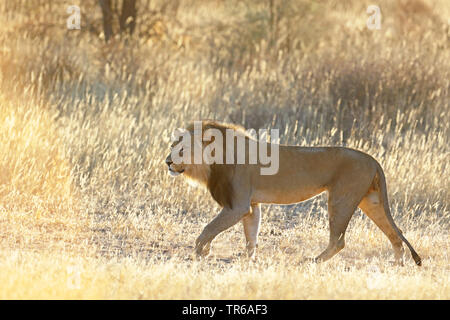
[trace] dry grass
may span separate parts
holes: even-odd
[[[0,264],[0,298],[36,298],[251,299],[255,298],[288,299],[450,299],[449,237],[450,33],[450,7],[447,1],[380,1],[383,15],[381,31],[371,31],[366,29],[366,1],[286,1],[277,7],[275,19],[271,19],[268,1],[186,1],[162,8],[162,2],[152,1],[152,13],[142,14],[138,26],[139,39],[116,39],[105,45],[100,36],[100,10],[94,5],[82,9],[82,31],[65,30],[65,1],[18,1],[0,3]],[[408,255],[405,267],[391,267],[392,251],[387,238],[359,211],[351,221],[347,235],[347,247],[332,260],[322,265],[302,264],[301,259],[317,255],[327,244],[328,236],[325,194],[308,202],[289,206],[264,206],[258,260],[250,264],[243,258],[244,242],[240,224],[220,235],[213,243],[212,255],[204,261],[192,260],[193,241],[219,209],[206,192],[189,187],[182,180],[169,178],[163,161],[168,151],[169,133],[190,119],[213,118],[242,124],[250,128],[280,128],[282,143],[309,145],[343,145],[358,148],[378,158],[386,171],[391,208],[394,218],[423,259],[423,268],[416,267]]]

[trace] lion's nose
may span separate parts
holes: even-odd
[[[166,159],[165,161],[168,166],[170,167],[170,165],[174,162],[169,159]]]

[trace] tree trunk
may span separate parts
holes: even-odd
[[[135,28],[136,24],[137,9],[136,6],[136,0],[123,0],[121,14],[119,24],[120,22],[120,32],[126,32],[130,35],[132,34]]]
[[[111,0],[99,0],[100,5],[101,7],[103,18],[103,25],[105,40],[107,43],[113,34],[112,25],[112,15]]]

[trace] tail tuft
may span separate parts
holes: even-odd
[[[421,258],[420,257],[415,251],[411,251],[412,256],[416,264],[416,265],[421,266],[422,264]]]

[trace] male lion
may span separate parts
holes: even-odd
[[[222,208],[221,212],[206,226],[196,241],[196,253],[201,256],[208,255],[211,241],[221,232],[242,221],[247,244],[247,253],[251,257],[255,251],[260,223],[260,203],[288,204],[297,203],[308,199],[324,191],[328,191],[328,207],[330,231],[329,245],[314,261],[326,261],[344,248],[344,236],[349,222],[357,207],[367,214],[389,239],[394,249],[396,261],[401,264],[403,253],[402,240],[407,245],[416,264],[421,266],[421,259],[393,221],[389,207],[384,173],[378,162],[369,155],[359,151],[343,147],[307,147],[279,145],[279,171],[272,175],[260,175],[261,163],[253,164],[225,164],[216,163],[208,164],[174,163],[171,152],[165,161],[172,176],[181,174],[206,186],[213,197]],[[247,148],[253,138],[245,133],[242,127],[204,119],[201,123],[201,137],[209,129],[217,129],[225,138],[227,129],[231,129],[237,136],[244,137]],[[193,153],[195,143],[192,141],[191,148],[184,146],[180,153]],[[186,130],[190,135],[194,136],[194,126],[190,125]],[[201,139],[201,149],[205,148],[206,143]],[[172,143],[173,149],[181,140]],[[223,147],[227,148],[224,140]]]

